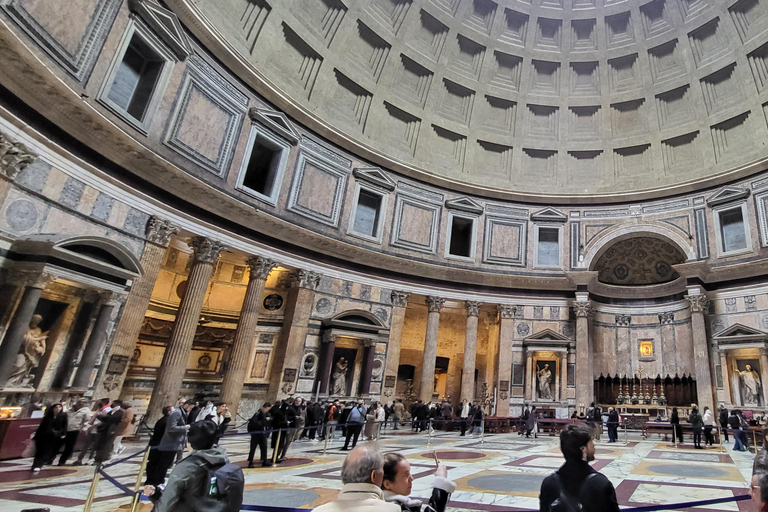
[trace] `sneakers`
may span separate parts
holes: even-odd
[[[40,472],[41,468],[37,467],[36,467],[32,469],[33,473],[35,473],[35,474]]]

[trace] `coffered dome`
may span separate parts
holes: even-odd
[[[281,108],[331,140],[387,168],[449,187],[486,195],[552,201],[627,200],[691,190],[764,169],[768,131],[763,109],[768,97],[768,8],[766,0],[657,0],[649,1],[571,0],[312,0],[277,2],[269,0],[199,0],[200,13],[178,4],[174,9],[197,19],[198,32],[218,56]]]

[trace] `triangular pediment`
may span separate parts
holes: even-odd
[[[396,187],[396,182],[380,169],[378,168],[355,168],[353,171],[353,175],[358,179],[375,185],[392,192]]]
[[[530,214],[530,219],[534,221],[538,221],[555,222],[563,223],[567,221],[567,215],[553,208],[549,207]]]
[[[484,210],[483,206],[467,196],[448,200],[445,201],[445,208],[452,210],[457,210],[477,215],[481,215]]]
[[[706,201],[709,206],[715,206],[742,199],[748,197],[751,192],[747,189],[726,186],[719,190]]]
[[[283,113],[267,109],[252,107],[249,110],[249,116],[253,122],[260,123],[287,140],[293,145],[297,145],[300,139],[300,135],[295,129],[292,124]]]
[[[738,341],[747,341],[768,340],[768,333],[739,323],[736,323],[713,335],[714,340],[729,342]]]
[[[192,47],[185,33],[177,16],[172,12],[162,7],[153,1],[147,0],[129,0],[129,8],[139,16],[172,50],[180,60],[186,59],[192,52]]]
[[[530,336],[525,338],[524,341],[528,342],[551,341],[570,341],[570,339],[558,332],[548,328],[547,328]]]

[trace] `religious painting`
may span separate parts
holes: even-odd
[[[535,374],[536,396],[539,401],[555,401],[555,379],[557,368],[557,362],[553,360],[538,359],[535,364]]]
[[[108,374],[122,374],[125,370],[127,366],[128,360],[128,356],[118,355],[112,355],[109,362],[106,370]]]
[[[760,364],[757,358],[752,359],[746,358],[733,360],[731,371],[732,386],[734,397],[734,403],[743,406],[764,406],[763,391],[763,384],[760,374]]]
[[[638,355],[640,361],[651,361],[655,360],[655,353],[654,340],[650,338],[644,339],[638,339]]]
[[[333,358],[333,364],[331,372],[331,377],[329,385],[329,394],[332,396],[351,396],[352,382],[354,378],[355,364],[357,353],[357,349],[349,348],[335,348]]]

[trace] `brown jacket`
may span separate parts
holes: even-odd
[[[135,413],[133,407],[128,407],[130,408],[125,409],[120,423],[117,427],[115,433],[116,436],[123,436],[127,434],[132,424],[134,417]]]

